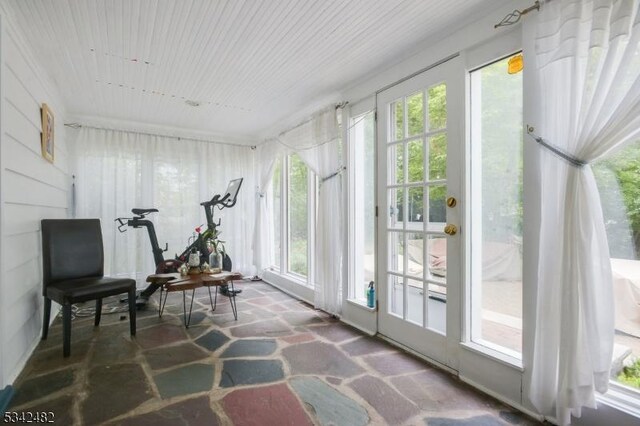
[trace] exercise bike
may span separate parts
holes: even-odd
[[[208,240],[217,236],[217,228],[220,224],[220,218],[216,224],[213,218],[213,213],[215,206],[220,210],[233,207],[237,201],[237,196],[244,178],[239,178],[230,181],[224,196],[217,194],[210,200],[199,204],[204,207],[207,224],[207,228],[203,232],[199,232],[188,247],[174,259],[164,259],[163,253],[168,251],[168,243],[163,250],[159,245],[153,222],[146,218],[149,214],[159,212],[156,208],[146,209],[135,208],[131,210],[135,217],[130,218],[121,217],[114,220],[119,223],[118,230],[122,233],[126,232],[127,227],[138,228],[146,228],[148,233],[152,249],[157,274],[177,272],[180,267],[189,260],[190,253],[200,252],[200,264],[207,262],[209,253],[207,245]],[[146,305],[151,295],[158,289],[160,285],[151,283],[143,290],[137,294],[136,305],[140,308]],[[232,261],[225,251],[221,268],[226,271],[232,271]],[[229,296],[233,292],[224,285],[221,289],[221,294]],[[235,289],[234,295],[239,293],[243,290]]]

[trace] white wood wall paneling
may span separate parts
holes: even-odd
[[[36,258],[40,259],[40,243],[39,234],[36,232],[28,232],[4,237],[3,243],[5,243],[7,248],[5,255],[5,273],[19,267],[28,261]],[[10,284],[6,283],[7,287]]]
[[[33,232],[40,232],[40,220],[43,218],[56,218],[58,219],[66,217],[66,208],[53,207],[49,206],[35,206],[15,204],[4,204],[5,220],[5,236],[10,236]]]
[[[40,311],[42,303],[42,294],[39,288],[34,287],[30,287],[13,303],[5,308],[6,316],[11,321],[5,321],[3,325],[3,337],[9,341],[13,340],[15,336],[21,334],[31,338],[31,345],[38,340],[33,337],[38,336],[40,329],[42,317]],[[32,328],[38,332],[32,334],[24,332],[24,328]],[[33,324],[28,323],[33,322]]]
[[[58,191],[68,192],[68,175],[58,167],[43,167],[41,152],[35,152],[9,135],[5,139],[5,154],[9,158],[21,158],[20,162],[7,165],[7,169],[15,173],[21,174],[40,183],[50,186]],[[57,151],[55,161],[64,159],[66,164],[66,156],[61,151]],[[6,203],[11,203],[15,201],[7,198]],[[8,227],[7,232],[13,232]]]
[[[5,303],[9,305],[13,305],[22,297],[31,290],[39,291],[42,277],[42,271],[41,258],[37,254],[34,257],[6,272],[6,279],[10,282],[20,282],[21,285],[6,286],[4,296],[6,298]]]
[[[17,204],[35,206],[67,208],[66,192],[67,191],[34,179],[25,174],[8,169],[6,169],[5,180],[5,204]]]
[[[40,218],[67,218],[69,197],[68,154],[66,147],[64,122],[65,112],[62,101],[49,77],[35,59],[6,8],[6,3],[0,3],[0,10],[4,26],[2,34],[2,86],[0,92],[2,96],[2,131],[1,137],[2,175],[0,180],[2,195],[2,255],[0,315],[2,363],[2,385],[12,382],[20,371],[38,341],[41,329],[41,317],[42,295]],[[40,115],[40,106],[44,101],[52,108],[55,119],[55,163],[51,164],[42,158],[40,143],[41,120]]]
[[[4,361],[7,368],[13,367],[13,370],[18,366],[21,368],[25,360],[25,356],[29,356],[32,350],[30,347],[34,346],[33,338],[30,336],[36,336],[40,333],[41,320],[40,316],[37,312],[38,307],[33,304],[31,304],[29,312],[36,312],[31,318],[18,329],[18,332],[13,333],[11,337],[6,337],[6,344],[13,350],[7,350],[5,353]],[[19,348],[30,348],[23,351],[16,350]],[[16,377],[9,376],[10,381]],[[13,371],[14,375],[20,372],[19,371]]]

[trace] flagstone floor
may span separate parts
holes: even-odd
[[[227,298],[219,297],[216,312],[211,312],[207,289],[198,289],[190,329],[183,326],[181,294],[171,294],[163,317],[159,319],[155,305],[138,312],[137,337],[129,338],[127,313],[103,314],[101,326],[93,328],[93,318],[79,315],[73,322],[71,357],[62,358],[61,323],[59,317],[50,329],[48,341],[41,341],[16,383],[11,411],[52,412],[57,425],[306,425],[402,425],[530,425],[536,422],[461,382],[455,377],[407,354],[376,338],[371,338],[262,282],[242,282],[243,293],[237,297],[239,317],[234,321]]]

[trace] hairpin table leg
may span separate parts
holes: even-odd
[[[229,294],[229,298],[234,316],[234,317],[236,321],[238,317],[236,300],[236,293],[234,287],[233,281],[230,281],[231,285],[231,293]]]

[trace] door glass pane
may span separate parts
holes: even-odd
[[[389,244],[390,248],[389,253],[389,259],[388,266],[390,271],[396,272],[400,274],[404,274],[404,234],[401,232],[389,232]]]
[[[447,144],[447,140],[446,133],[440,133],[429,138],[429,180],[440,180],[446,178]]]
[[[424,236],[420,233],[407,233],[407,252],[408,256],[407,263],[407,274],[419,278],[423,278],[424,264]]]
[[[429,131],[434,131],[440,129],[445,128],[447,123],[446,98],[446,85],[443,83],[432,87],[428,91],[428,103],[429,125]]]
[[[388,228],[403,228],[403,219],[404,211],[403,207],[404,203],[404,188],[393,188],[388,191],[390,204],[388,208]]]
[[[407,319],[412,322],[423,327],[424,319],[424,306],[423,285],[423,281],[409,278],[407,282],[408,283],[407,290]]]
[[[508,74],[508,57],[471,73],[471,149],[472,235],[472,278],[471,288],[472,310],[472,340],[518,357],[522,350],[522,229],[523,209],[522,200],[523,158],[522,73]]]
[[[446,192],[446,185],[434,185],[428,187],[428,204],[429,220],[428,227],[429,231],[437,231],[441,232],[444,228],[446,220],[446,206],[445,202]]]
[[[273,225],[274,245],[273,249],[274,255],[274,265],[276,268],[280,268],[281,243],[281,206],[282,162],[278,161],[275,168],[273,177],[272,186],[273,220]]]
[[[389,291],[388,300],[388,312],[396,315],[402,318],[404,314],[403,289],[403,278],[393,275],[388,275],[388,287]]]
[[[422,139],[408,141],[408,182],[420,182],[424,181],[424,145]]]
[[[640,143],[636,142],[594,165],[594,172],[599,190],[609,247],[613,277],[613,289],[615,312],[615,336],[611,375],[612,379],[640,392]]]
[[[388,179],[389,184],[404,184],[404,146],[403,142],[398,144],[390,145],[388,149],[389,168]]]
[[[413,95],[412,95],[407,98],[408,117],[408,135],[409,137],[422,134],[424,131],[424,122],[423,93],[419,92]]]
[[[402,99],[391,104],[391,123],[393,123],[393,126],[391,134],[392,136],[391,141],[400,140],[404,138],[404,104]]]
[[[427,277],[431,280],[444,283],[446,279],[447,263],[447,239],[443,236],[438,236],[430,235],[427,240],[428,250],[427,256],[428,268],[428,272]]]
[[[408,188],[407,221],[407,227],[411,229],[423,229],[424,215],[424,187],[420,186],[421,187],[412,187]]]
[[[288,264],[288,271],[307,276],[308,272],[308,169],[298,155],[294,154],[289,157],[289,183],[288,187],[289,227]]]

